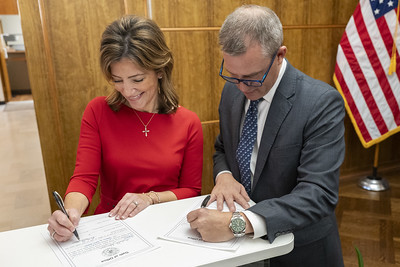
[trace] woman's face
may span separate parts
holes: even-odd
[[[129,59],[124,58],[119,61],[111,64],[111,73],[113,82],[116,90],[120,92],[127,100],[131,108],[135,109],[139,111],[154,113],[158,111],[158,76],[156,72],[152,70],[148,70],[144,69]]]

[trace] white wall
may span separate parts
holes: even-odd
[[[19,15],[0,15],[0,20],[2,21],[3,31],[4,33],[13,34],[22,34],[22,30],[21,26],[20,17]]]

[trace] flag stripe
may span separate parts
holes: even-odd
[[[379,136],[385,130],[381,128],[386,126],[385,123],[392,124],[392,120],[388,122],[384,121],[384,118],[380,112],[387,109],[385,106],[379,105],[376,102],[377,99],[384,99],[384,96],[381,90],[379,90],[380,86],[378,77],[374,71],[365,49],[362,43],[363,41],[360,37],[353,16],[350,20],[346,29],[346,33],[349,38],[349,42],[352,47],[352,52],[357,59],[355,63],[360,65],[361,71],[356,73],[368,84],[368,87],[358,86],[356,84],[354,89],[350,87],[350,91],[353,91],[353,98],[354,96],[354,91],[363,93],[363,96],[357,98],[359,102],[365,99],[366,103],[366,108],[361,109],[363,116],[364,120],[368,120],[365,114],[370,111],[372,115],[371,117],[372,121],[377,121],[375,120],[380,119],[381,124],[377,123],[376,125],[380,128]],[[355,65],[351,62],[349,62],[351,68],[354,75],[354,69]],[[365,94],[370,94],[373,98],[365,98]],[[374,115],[379,114],[379,119]],[[371,129],[371,135],[375,136]],[[347,72],[346,77],[351,74]],[[366,123],[369,124],[373,125],[370,123]],[[389,57],[388,60],[389,63]]]
[[[393,37],[391,32],[389,29],[386,19],[377,19],[376,22],[378,29],[383,40],[387,40],[386,42],[382,42],[383,44],[386,48],[389,58],[391,57],[392,53],[392,49]],[[396,63],[399,64],[400,64],[400,59],[399,54],[397,49],[396,52]],[[400,68],[396,68],[396,71],[397,77],[400,77]]]
[[[358,109],[355,104],[355,102],[351,94],[350,93],[346,83],[342,82],[344,79],[341,71],[337,64],[336,63],[335,70],[335,75],[341,86],[342,94],[346,95],[345,99],[346,99],[347,104],[350,109],[354,119],[357,121],[358,128],[365,141],[368,142],[372,140],[372,139],[362,119]]]
[[[396,68],[397,78],[396,82],[392,86],[393,95],[395,96],[393,101],[396,101],[398,107],[399,106],[400,108],[400,66],[400,58],[399,54],[400,44],[400,24],[399,26],[396,42],[397,47],[396,54],[396,60],[397,66]],[[393,29],[392,32],[394,32],[394,31],[396,24],[396,20],[400,21],[400,18],[397,18],[396,11],[397,13],[397,9],[394,11],[396,12],[391,12],[385,15],[386,20],[381,20],[385,22],[386,26],[387,24],[388,29]],[[393,41],[393,38],[390,34],[390,38],[388,42],[390,43],[390,49],[388,52],[391,57]],[[398,126],[399,126],[400,115],[396,116],[395,115],[397,127]],[[390,75],[388,80],[394,79],[395,75]],[[380,19],[379,22],[381,21]]]
[[[357,30],[362,41],[363,46],[365,51],[368,51],[367,55],[374,71],[377,77],[381,77],[378,81],[382,90],[376,90],[373,92],[381,93],[382,91],[391,111],[394,114],[384,116],[386,124],[385,126],[399,125],[400,119],[400,112],[399,107],[396,102],[392,91],[387,77],[385,71],[382,66],[380,59],[384,58],[386,54],[378,56],[378,55],[374,47],[367,29],[365,25],[361,11],[360,5],[356,9],[354,13],[355,22],[357,26]],[[380,109],[380,113],[382,114],[390,112],[389,109]],[[383,100],[379,101],[381,105],[385,104]],[[380,96],[375,96],[374,99],[379,99]],[[396,123],[391,119],[397,118]],[[384,132],[388,131],[387,127]],[[379,108],[377,104],[376,109]],[[389,119],[392,121],[387,121]],[[375,108],[373,105],[372,108]]]
[[[369,5],[363,5],[361,9],[369,34],[372,39],[375,49],[378,53],[381,62],[383,66],[389,66],[391,58],[392,52],[392,44],[393,42],[392,33],[389,29],[389,26],[395,29],[396,15],[393,11],[376,21]],[[388,78],[393,90],[398,87],[399,81],[398,77],[392,75]],[[394,22],[390,25],[388,25],[386,18]],[[400,63],[400,57],[396,57],[398,63]],[[400,74],[400,68],[397,68],[397,73]],[[398,44],[400,44],[400,34],[397,39],[399,40]],[[396,56],[400,55],[396,49]],[[386,53],[383,48],[383,47],[386,47]]]
[[[360,114],[360,117],[355,116],[353,122],[359,124],[365,124],[367,128],[368,134],[364,133],[360,132],[360,134],[363,134],[366,139],[368,135],[373,139],[378,138],[381,134],[378,129],[376,125],[364,99],[359,88],[355,77],[353,72],[351,71],[350,64],[347,60],[341,46],[339,46],[338,51],[337,58],[338,63],[337,64],[339,67],[343,77],[342,81],[348,89],[346,94],[342,93],[345,98],[350,97],[354,100],[354,104]],[[353,111],[349,110],[350,116]]]
[[[384,134],[388,130],[380,113],[378,109],[375,101],[371,93],[369,86],[357,59],[350,44],[349,40],[346,33],[344,33],[341,43],[341,46],[344,52],[347,61],[351,63],[350,65],[353,73],[356,79],[358,86],[361,90],[361,92],[364,98],[366,103],[375,123],[378,127],[380,134]]]

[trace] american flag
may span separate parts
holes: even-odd
[[[345,101],[347,111],[363,146],[367,148],[400,131],[400,57],[398,51],[400,47],[400,34],[398,12],[398,0],[361,0],[348,23],[338,47],[334,77],[335,85],[342,95]],[[392,56],[392,50],[395,54],[396,66],[392,75],[388,74]],[[392,44],[395,39],[395,45]]]

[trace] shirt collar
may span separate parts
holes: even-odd
[[[263,96],[263,99],[267,101],[269,103],[271,103],[277,88],[282,78],[286,68],[287,64],[286,60],[285,58],[282,62],[282,66],[281,67],[277,78],[274,84],[271,89],[267,92],[267,94]]]

